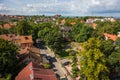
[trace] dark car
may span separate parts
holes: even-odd
[[[70,62],[68,61],[62,64],[65,66],[70,64]]]
[[[51,57],[49,54],[46,54],[46,57],[48,60],[52,58]]]

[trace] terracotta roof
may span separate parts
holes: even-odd
[[[93,23],[92,26],[95,30],[97,26],[97,24],[95,23]]]
[[[76,24],[76,22],[72,22],[69,24],[74,25]]]
[[[28,54],[29,52],[28,47],[27,47],[23,49],[21,48],[19,52],[18,50],[19,54]]]
[[[35,47],[31,47],[27,49],[32,52],[34,52],[32,53],[40,54],[40,49]]]
[[[15,80],[57,80],[56,76],[52,70],[50,69],[46,69],[40,68],[42,67],[32,62],[31,62],[20,72],[19,73],[16,77]]]
[[[104,33],[104,36],[114,41],[116,41],[118,37],[115,35],[110,34],[108,33]]]
[[[4,35],[0,35],[0,39],[1,38],[5,40],[11,41],[17,36],[14,34],[2,34]]]
[[[33,43],[32,38],[32,36],[20,36],[20,43]]]
[[[64,26],[65,22],[65,19],[64,19],[60,21],[62,25],[63,24]]]
[[[3,27],[4,28],[8,29],[12,27],[11,26],[10,24],[4,24]]]
[[[31,53],[31,55],[35,55],[34,54],[38,56],[40,55],[40,49],[35,47],[25,47],[27,48],[22,49],[24,48],[20,48],[19,52],[18,50],[19,54],[17,56],[18,60],[19,59],[23,57],[25,58],[25,56],[26,58],[28,54]]]

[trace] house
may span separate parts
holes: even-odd
[[[93,30],[94,29],[96,29],[97,25],[96,23],[92,23]]]
[[[65,19],[64,19],[60,21],[60,24],[63,25],[65,24]]]
[[[26,63],[26,64],[31,61],[38,63],[41,63],[42,61],[42,59],[40,53],[40,49],[33,46],[32,36],[21,36],[13,34],[2,34],[4,35],[0,35],[0,39],[1,38],[5,40],[7,40],[13,43],[17,46],[19,47],[19,52],[18,50],[19,54],[17,56],[18,61],[21,63]]]
[[[118,37],[115,35],[110,34],[108,33],[104,33],[105,38],[106,40],[110,39],[114,41],[116,41]]]
[[[55,18],[58,18],[62,16],[59,14],[54,15]]]
[[[20,36],[19,39],[20,41],[18,43],[21,48],[32,47],[33,46],[33,42],[32,37],[31,35],[27,36]]]
[[[72,31],[72,27],[68,26],[63,26],[65,27],[59,27],[61,32],[71,32]]]
[[[0,25],[0,28],[4,28],[7,29],[11,28],[11,25],[9,23],[5,23],[7,24]]]
[[[70,22],[71,25],[75,25],[77,23],[75,22]]]
[[[2,34],[1,36],[0,34],[0,38],[5,39],[3,40],[11,41],[11,43],[16,36],[15,34]]]
[[[90,23],[89,24],[94,22],[94,19],[92,18],[88,18],[87,20],[86,18],[86,23]]]
[[[0,38],[13,42],[13,43],[21,48],[32,47],[33,43],[32,36],[31,35],[27,36],[21,36],[13,34],[2,34],[4,35],[0,35]]]
[[[117,36],[120,37],[120,32],[118,32]]]
[[[53,70],[49,69],[45,69],[39,65],[36,64],[32,62],[31,62],[20,72],[19,72],[15,79],[16,80],[57,80],[55,73],[54,74]]]
[[[7,29],[11,28],[11,25],[8,23],[7,23],[3,25],[3,28]]]
[[[40,49],[35,47],[27,47],[23,49],[21,48],[19,51],[19,55],[18,53],[17,58],[20,64],[23,63],[27,64],[32,61],[33,62],[39,64],[42,62],[41,54],[40,53]]]

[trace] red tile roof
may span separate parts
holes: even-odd
[[[65,23],[65,19],[64,19],[60,21],[63,26]]]
[[[19,73],[16,77],[15,80],[57,80],[56,76],[52,70],[50,69],[46,69],[40,68],[42,67],[32,62],[30,63],[20,72]]]
[[[20,36],[20,43],[33,43],[32,38],[32,36]]]
[[[4,35],[0,35],[0,39],[1,38],[5,40],[11,41],[17,36],[14,34],[2,34]]]
[[[118,37],[115,35],[110,34],[108,33],[104,33],[104,36],[114,41],[116,41]]]
[[[4,28],[8,29],[12,27],[11,26],[10,24],[4,24],[3,27]]]
[[[20,47],[20,51],[17,51],[21,54],[28,54],[29,52],[28,47],[24,48],[25,49],[21,48]]]
[[[76,22],[72,22],[69,24],[74,25],[76,24]]]
[[[92,26],[95,30],[97,26],[97,24],[95,23],[93,23]]]

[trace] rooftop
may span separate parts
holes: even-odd
[[[104,33],[104,36],[114,41],[116,41],[118,37],[115,35],[110,34],[108,33]]]
[[[15,80],[57,80],[56,76],[53,71],[54,70],[48,69],[44,69],[39,65],[36,64],[32,62],[31,62],[20,72],[19,73],[16,77]]]
[[[32,36],[20,36],[20,43],[33,43],[32,38]]]

